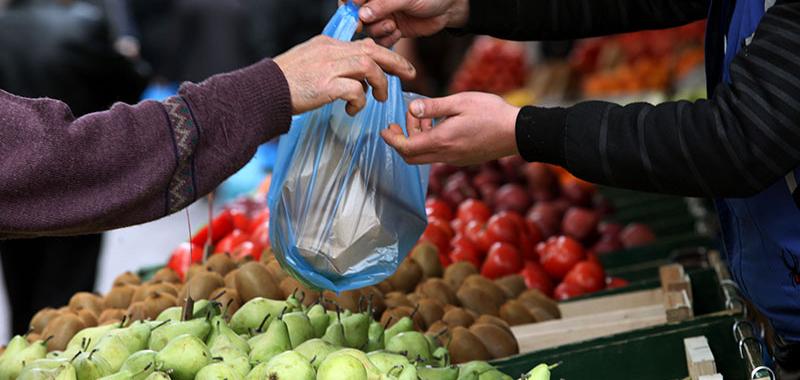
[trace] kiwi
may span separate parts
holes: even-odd
[[[519,347],[517,341],[514,336],[504,329],[494,324],[488,323],[475,323],[468,330],[479,339],[492,357],[494,359],[504,358],[519,353]]]
[[[490,293],[481,288],[469,286],[463,286],[458,291],[456,295],[460,303],[463,307],[472,311],[479,315],[483,314],[498,315],[499,306],[497,302]]]
[[[474,322],[474,318],[462,308],[455,307],[449,310],[443,314],[442,321],[451,327],[459,326],[466,327],[471,326]]]
[[[436,278],[432,278],[426,280],[418,286],[416,292],[427,298],[432,298],[436,299],[445,305],[450,304],[455,306],[458,302],[455,293],[448,283],[441,279]]]
[[[263,251],[259,261],[260,262],[264,264],[268,264],[276,259],[273,251],[270,246],[270,248],[268,248]]]
[[[421,298],[421,296],[419,294],[415,293],[411,293],[406,296],[406,297],[411,304],[416,305],[419,301]]]
[[[527,289],[523,276],[516,274],[511,274],[513,275],[508,275],[495,280],[494,283],[505,293],[506,299],[513,299],[519,296],[523,292]]]
[[[401,264],[393,275],[388,280],[394,289],[406,293],[411,293],[421,280],[423,276],[422,268],[413,258],[407,257]]]
[[[56,318],[52,319],[43,330],[41,334],[45,339],[52,337],[47,342],[48,351],[63,351],[71,338],[78,332],[86,327],[81,319],[76,315],[71,313],[63,313]]]
[[[192,263],[186,273],[186,282],[190,281],[193,277],[199,273],[207,272],[208,271],[204,265],[197,263]]]
[[[402,306],[412,307],[413,304],[409,301],[406,295],[400,292],[391,292],[385,295],[384,302],[387,308],[394,308]]]
[[[149,297],[151,295],[158,292],[170,294],[174,296],[178,296],[179,294],[175,285],[170,283],[160,283],[156,284],[153,284],[141,286],[137,288],[132,297],[130,303],[142,301]]]
[[[222,276],[224,276],[232,270],[237,268],[237,265],[227,252],[222,254],[215,254],[208,258],[206,265],[206,270],[218,273]]]
[[[146,320],[148,316],[148,308],[145,301],[139,301],[131,304],[126,311],[126,316],[127,320],[131,321]]]
[[[111,323],[118,323],[123,319],[126,314],[126,309],[105,309],[98,318],[98,325],[105,325]]]
[[[160,292],[155,292],[147,297],[144,301],[146,308],[146,319],[156,319],[160,313],[170,307],[177,306],[177,298],[171,294]]]
[[[72,296],[68,304],[70,310],[76,313],[83,309],[90,309],[95,315],[99,315],[103,309],[103,298],[96,294],[85,292],[79,292]]]
[[[230,288],[236,288],[236,281],[235,283],[237,273],[238,273],[239,268],[232,270],[225,275],[224,278],[225,287]]]
[[[350,290],[352,291],[346,291],[339,294],[329,291],[324,291],[322,295],[323,299],[325,300],[324,305],[328,310],[335,310],[337,305],[342,309],[346,309],[352,311],[358,311],[358,303],[360,296],[358,292]]]
[[[426,299],[421,299],[418,303],[419,306],[418,313],[422,318],[423,322],[424,322],[423,326],[426,330],[436,322],[441,320],[444,314],[444,311],[440,304],[437,300],[429,298],[424,298]]]
[[[139,276],[132,272],[128,271],[123,273],[116,277],[113,283],[112,287],[127,285],[137,285],[141,284],[141,280]]]
[[[124,284],[112,288],[105,296],[103,302],[104,308],[114,308],[123,309],[127,308],[130,304],[134,294],[138,288],[131,285]]]
[[[423,278],[441,277],[443,273],[442,263],[439,259],[439,252],[436,246],[428,242],[421,242],[411,251],[410,256],[418,263],[422,270]]]
[[[183,305],[187,297],[190,297],[194,300],[208,299],[210,294],[213,290],[224,286],[224,280],[222,276],[215,272],[209,272],[207,271],[198,273],[190,280],[186,284],[178,295],[178,304]]]
[[[212,299],[220,303],[227,316],[231,316],[242,306],[241,300],[236,289],[232,288],[219,288],[211,292],[211,299]]]
[[[378,287],[374,286],[369,286],[359,290],[360,295],[364,298],[364,303],[362,306],[365,308],[371,304],[373,311],[373,318],[377,318],[386,310],[387,306],[384,300],[384,295]]]
[[[452,363],[456,364],[463,363],[475,360],[487,361],[493,358],[480,339],[467,329],[460,326],[455,326],[451,332],[451,339],[447,348],[451,356]]]
[[[383,293],[386,294],[390,293],[394,291],[394,289],[391,284],[386,280],[383,281],[377,284],[378,289]]]
[[[51,320],[59,315],[59,312],[52,308],[48,307],[38,311],[31,320],[30,327],[32,331],[38,333],[42,333],[44,329]]]
[[[555,318],[561,318],[560,310],[557,303],[553,300],[545,295],[537,289],[528,289],[518,296],[518,300],[530,300],[535,302],[540,307],[544,309]]]
[[[530,299],[518,299],[521,305],[527,309],[528,311],[536,320],[538,322],[555,319],[556,318],[552,314],[542,307],[542,304],[534,301]]]
[[[488,315],[482,315],[476,319],[475,324],[484,323],[493,324],[504,329],[509,333],[513,335],[512,331],[509,324],[506,321],[499,317]]]
[[[445,269],[443,280],[449,285],[451,289],[458,289],[467,276],[479,273],[475,266],[470,263],[464,261],[460,261],[452,264]]]
[[[265,265],[267,269],[271,275],[273,280],[277,283],[281,282],[285,278],[287,277],[287,274],[280,265],[280,263],[276,260],[274,260],[269,263]]]
[[[449,326],[445,323],[441,321],[437,321],[429,328],[425,334],[427,336],[434,337],[440,346],[446,347],[450,339],[450,335]]]
[[[451,304],[444,304],[443,307],[443,309],[445,313],[450,310],[454,308],[458,308],[459,307]]]
[[[86,327],[92,327],[97,326],[98,322],[97,317],[91,310],[87,309],[81,309],[77,314],[82,321]]]
[[[499,316],[511,326],[514,326],[538,322],[537,320],[519,300],[509,300],[499,309]]]
[[[236,275],[235,287],[243,303],[257,297],[262,297],[272,299],[279,299],[283,298],[282,293],[277,285],[273,281],[270,276],[269,272],[263,265],[256,262],[250,262],[240,267]],[[211,289],[222,286],[218,285]]]
[[[499,305],[506,301],[506,293],[498,286],[495,283],[479,274],[467,276],[461,286],[461,287],[468,286],[479,288],[485,291],[490,294],[493,300]]]
[[[153,283],[171,283],[176,284],[182,282],[179,276],[175,271],[168,267],[164,267],[156,272],[150,281]]]
[[[43,339],[42,338],[41,335],[37,333],[30,333],[28,334],[27,334],[26,338],[29,343],[33,343]]]

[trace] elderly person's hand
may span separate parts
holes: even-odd
[[[365,31],[383,46],[391,46],[402,37],[411,37],[426,36],[434,34],[445,28],[459,28],[466,25],[469,14],[469,0],[354,0],[355,4],[361,6],[359,17],[364,26]]]

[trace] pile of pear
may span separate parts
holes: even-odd
[[[293,295],[284,300],[255,297],[230,314],[231,300],[225,305],[213,300],[194,301],[188,296],[183,307],[175,306],[165,309],[153,320],[129,321],[124,318],[119,322],[81,329],[68,341],[63,350],[47,351],[47,339],[31,343],[23,336],[14,337],[0,357],[0,380],[14,379],[25,380],[51,379],[64,380],[139,380],[280,379],[309,380],[345,379],[354,380],[479,379],[484,380],[513,379],[484,361],[472,361],[456,366],[451,364],[449,350],[438,342],[438,337],[415,331],[413,318],[403,317],[388,328],[371,317],[374,313],[371,300],[364,300],[362,311],[326,310],[322,301],[307,305]]]

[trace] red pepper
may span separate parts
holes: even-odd
[[[218,216],[214,218],[211,224],[212,230],[212,243],[215,244],[234,230],[234,222],[230,210],[223,210]],[[204,246],[208,238],[209,230],[209,226],[207,225],[202,228],[192,237],[191,242],[198,245]]]
[[[198,262],[202,260],[203,248],[199,245],[187,242],[183,242],[173,251],[167,266],[176,272],[183,281],[190,266],[193,262]]]
[[[249,256],[255,261],[259,261],[261,257],[264,250],[262,246],[258,244],[251,241],[244,241],[232,250],[232,257],[236,260],[241,260]]]
[[[244,232],[238,229],[234,229],[229,235],[225,237],[221,240],[215,246],[214,253],[232,253],[234,248],[238,246],[242,243],[249,240],[250,236]]]

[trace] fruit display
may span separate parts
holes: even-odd
[[[500,94],[505,93],[523,86],[528,75],[526,46],[520,42],[506,41],[486,36],[481,36],[476,38],[473,44],[466,54],[461,65],[454,75],[450,88],[450,93],[455,93],[467,91],[479,91]]]

